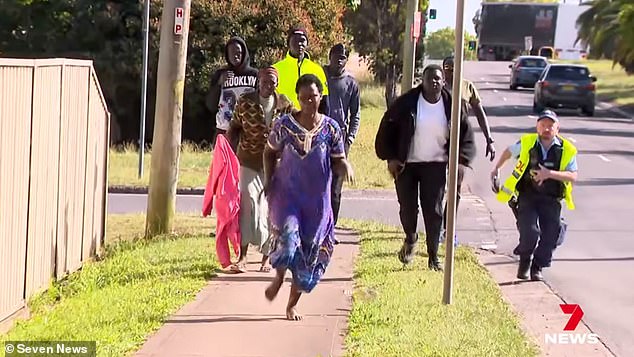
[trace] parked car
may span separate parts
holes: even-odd
[[[548,62],[546,58],[539,56],[519,56],[509,67],[511,70],[509,89],[515,90],[519,87],[527,87],[532,88],[542,73],[544,69],[548,64]]]
[[[535,85],[533,109],[536,112],[540,112],[546,108],[562,108],[581,109],[582,113],[589,116],[593,116],[595,111],[595,83],[597,78],[591,74],[587,66],[574,64],[549,64]]]

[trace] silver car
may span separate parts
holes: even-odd
[[[545,68],[549,64],[546,58],[538,56],[519,56],[509,67],[511,70],[509,89],[515,90],[519,87],[528,87],[532,89]]]
[[[588,68],[584,65],[568,64],[550,64],[545,70],[535,85],[533,109],[536,112],[540,112],[546,108],[562,108],[581,109],[582,113],[588,116],[593,116],[595,111],[595,83],[597,78],[591,74]]]

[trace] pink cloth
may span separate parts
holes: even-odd
[[[239,256],[241,238],[239,224],[240,195],[239,188],[239,163],[238,159],[224,135],[218,135],[216,141],[209,175],[204,195],[202,213],[203,217],[207,217],[211,212],[214,205],[214,196],[217,222],[216,229],[216,248],[217,256],[222,267],[225,268],[231,264],[231,254],[229,246],[229,241],[235,254]]]

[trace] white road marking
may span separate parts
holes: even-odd
[[[507,101],[507,98],[505,97],[501,98],[504,100],[502,101]]]
[[[498,90],[496,89],[493,90],[494,93],[498,93]]]
[[[599,154],[598,157],[602,160],[606,162],[610,162],[612,161],[603,155]]]
[[[576,139],[575,139],[571,137],[566,138],[573,143],[576,143],[577,142]]]
[[[488,85],[492,84],[489,82],[484,83],[487,85]]]
[[[528,115],[529,118],[533,119],[537,119],[538,117],[534,115]]]

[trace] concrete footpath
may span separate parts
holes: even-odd
[[[248,258],[248,272],[243,274],[220,274],[212,279],[193,301],[182,308],[167,320],[164,326],[145,343],[135,356],[202,356],[225,357],[326,357],[342,355],[349,313],[352,305],[353,275],[354,260],[358,252],[358,237],[351,232],[337,230],[337,238],[342,243],[336,246],[325,276],[312,293],[303,295],[298,305],[298,310],[305,318],[301,321],[289,321],[285,319],[285,309],[290,289],[290,273],[275,302],[270,302],[263,297],[265,289],[273,278],[274,272],[264,273],[258,271],[261,255],[250,251]]]
[[[584,356],[610,357],[615,355],[600,341],[596,344],[587,343],[577,344],[570,342],[569,334],[584,335],[594,332],[582,321],[574,331],[563,331],[571,316],[562,312],[559,305],[567,303],[545,282],[522,281],[516,278],[518,257],[498,254],[500,245],[513,246],[517,243],[518,235],[515,227],[509,230],[497,228],[492,218],[490,211],[482,199],[468,192],[460,204],[459,222],[457,232],[461,243],[473,247],[480,262],[489,272],[493,279],[498,285],[505,300],[521,319],[523,329],[526,333],[540,348],[541,352],[540,356],[573,357]],[[556,343],[547,340],[547,335],[553,335],[566,334],[560,342]],[[513,216],[509,208],[509,222],[514,226]]]

